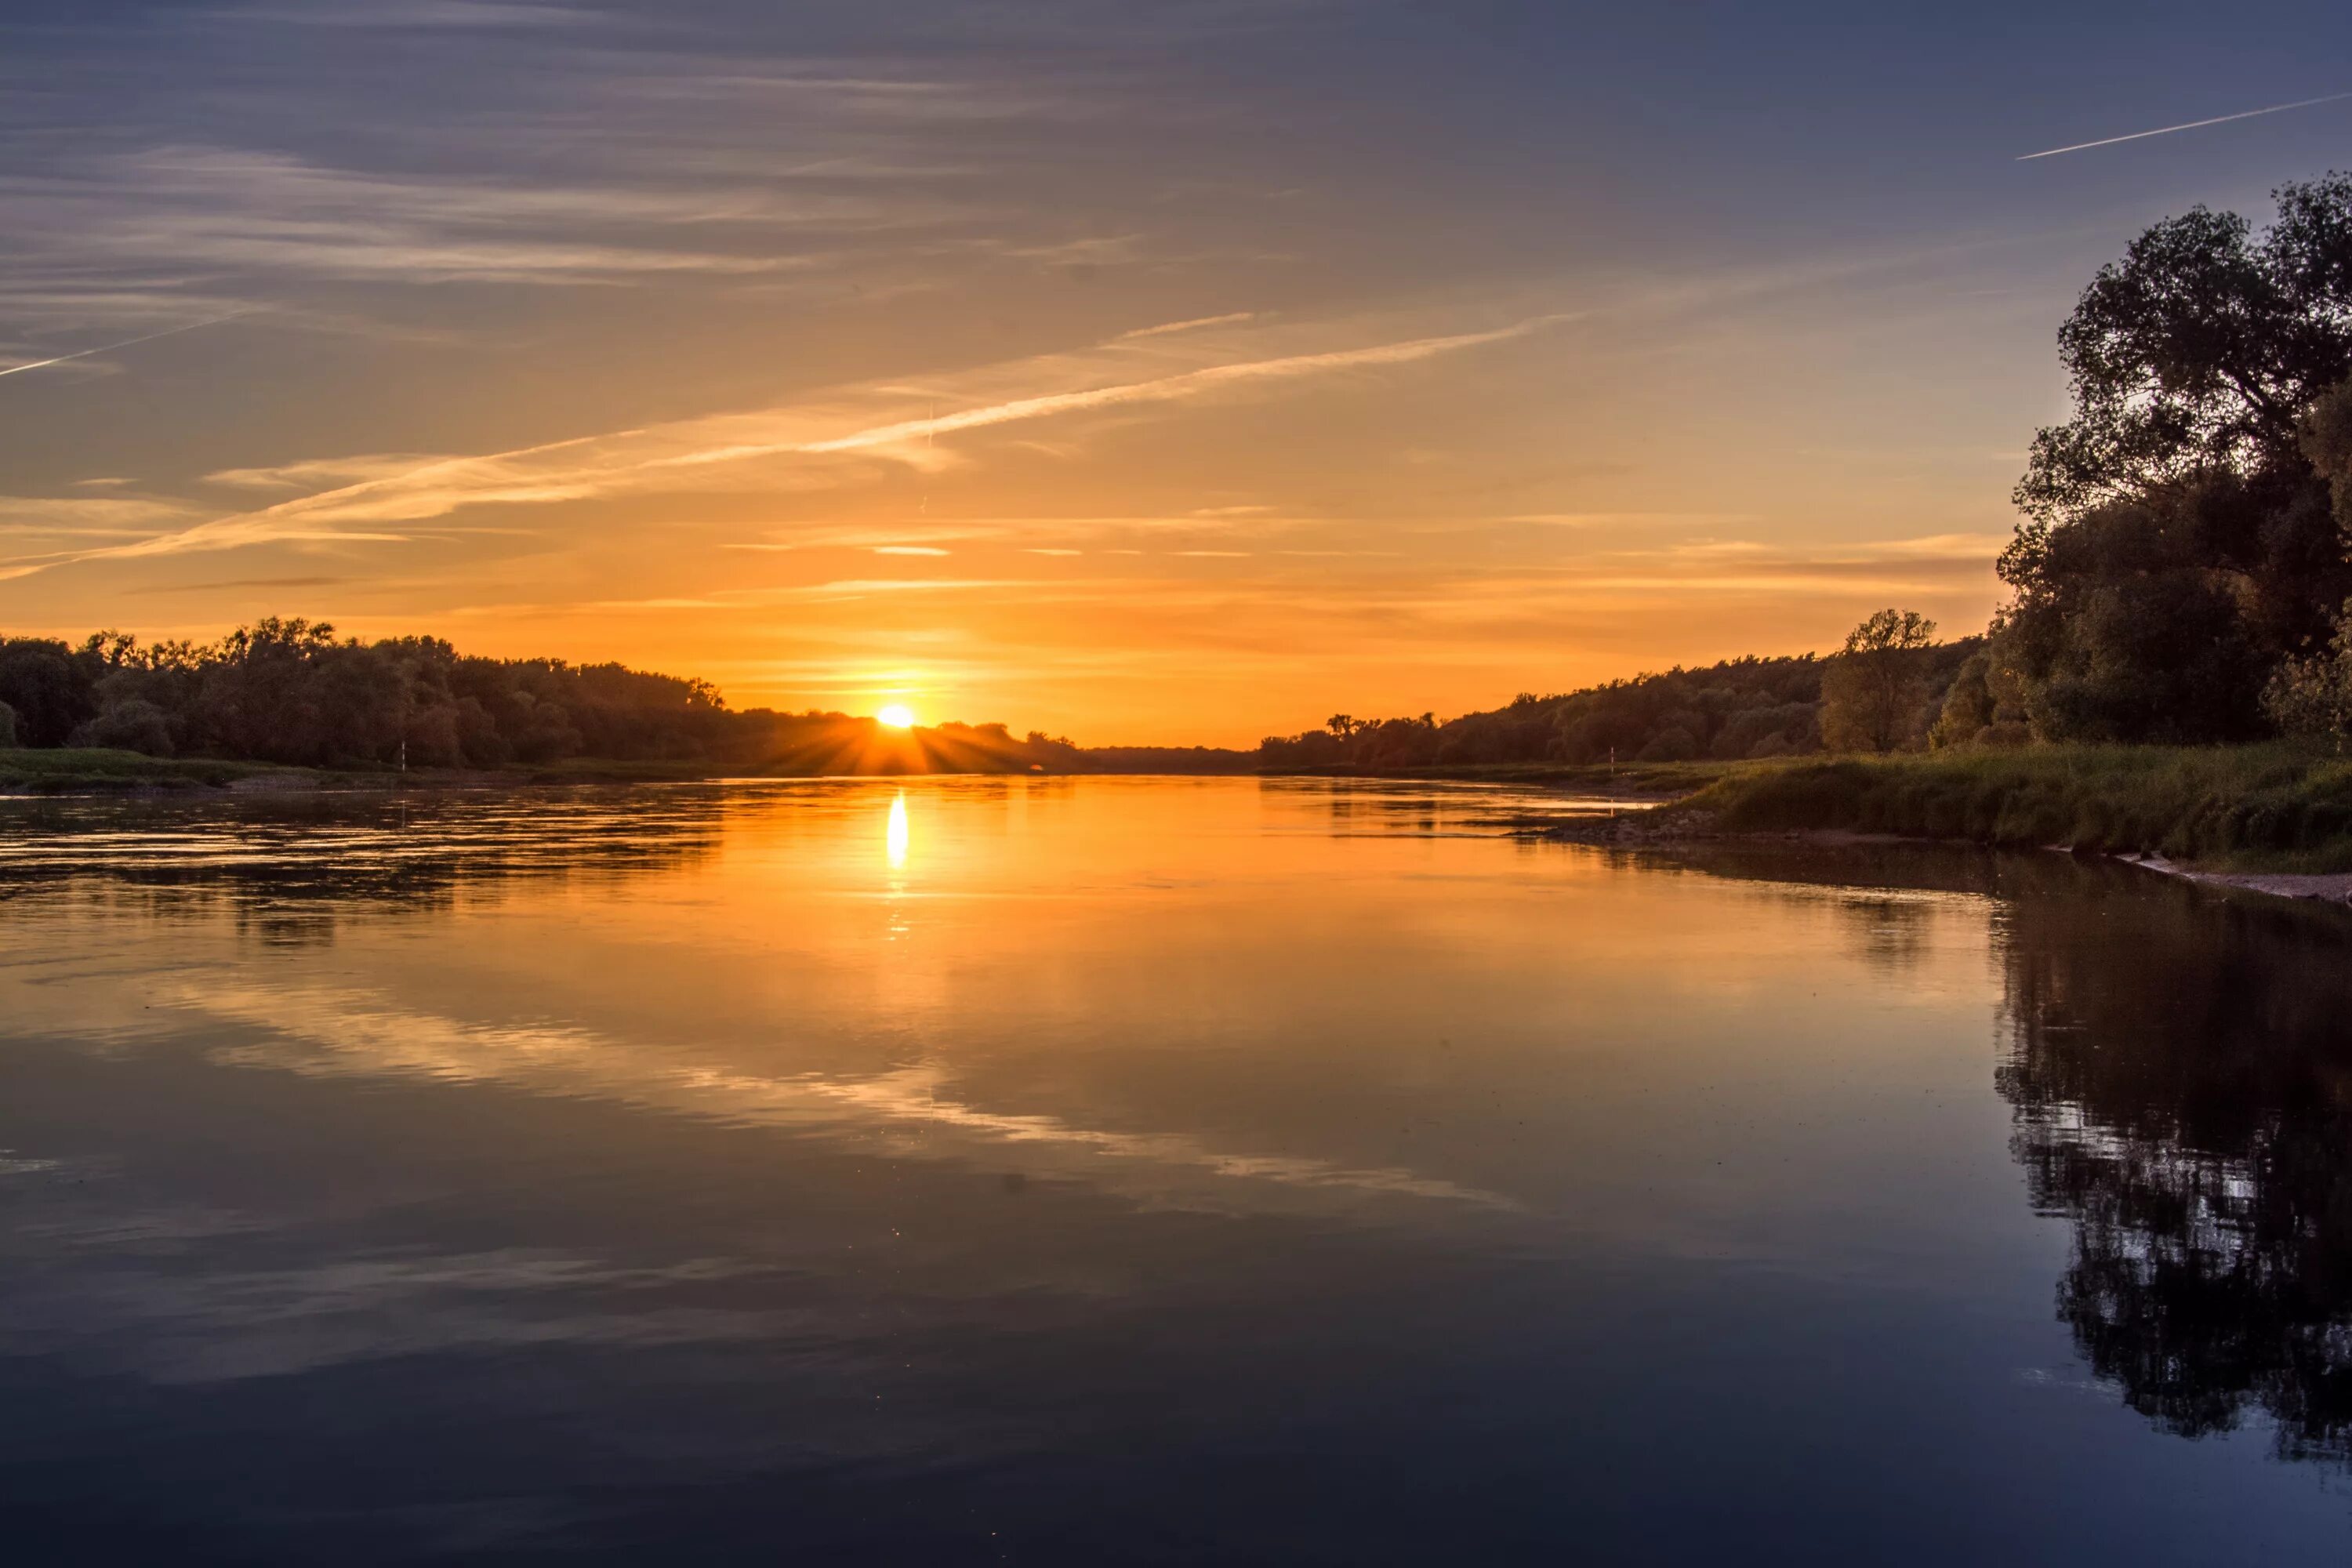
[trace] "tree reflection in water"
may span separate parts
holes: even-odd
[[[2283,1458],[2352,1464],[2352,921],[2333,911],[2264,905],[2158,882],[2141,873],[2086,874],[2077,897],[2021,900],[2005,906],[2006,1055],[1997,1082],[2017,1115],[2013,1143],[2037,1210],[2073,1225],[2072,1258],[2057,1290],[2057,1309],[2095,1372],[2164,1429],[2191,1437],[2228,1430],[2263,1414],[2273,1420]]]
[[[2163,1429],[2192,1438],[2268,1419],[2282,1458],[2352,1468],[2352,916],[2339,910],[2213,891],[2109,862],[1896,845],[1822,847],[1719,845],[1676,858],[1711,875],[1853,890],[1843,912],[1859,957],[1900,967],[1907,906],[1885,891],[1977,894],[1995,900],[1995,949],[2005,977],[1998,1089],[2014,1109],[2013,1147],[2037,1212],[2072,1225],[2071,1259],[2056,1290],[2057,1310],[2095,1373]]]

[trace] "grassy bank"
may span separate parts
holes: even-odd
[[[1260,770],[1262,776],[1401,779],[1539,786],[1599,795],[1685,796],[1739,770],[1773,764],[1708,762],[1566,765],[1555,763],[1519,763],[1433,765],[1422,767],[1361,767],[1345,764]]]
[[[272,764],[205,759],[161,759],[133,752],[92,748],[0,749],[0,793],[66,794],[126,790],[221,787],[260,776],[295,776],[309,782],[313,776],[310,771]]]
[[[224,788],[240,784],[301,789],[374,789],[512,784],[573,784],[680,782],[711,777],[709,764],[656,761],[638,763],[580,758],[540,766],[497,771],[415,769],[404,773],[388,770],[325,770],[260,762],[157,758],[132,752],[91,748],[0,749],[0,793],[69,794]]]
[[[2057,846],[2114,853],[2155,853],[2216,869],[2324,872],[2352,871],[2352,760],[2274,745],[2236,748],[2051,747],[1746,765],[1730,769],[1679,805],[1711,814],[1715,827],[1732,832],[1833,829],[2015,846]]]

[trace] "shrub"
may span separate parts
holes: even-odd
[[[72,738],[76,744],[131,751],[159,757],[170,757],[175,751],[169,717],[153,703],[134,699],[110,705],[92,720],[79,728]]]

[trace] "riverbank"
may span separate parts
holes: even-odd
[[[705,765],[661,762],[631,763],[581,759],[537,767],[499,770],[329,770],[264,762],[199,758],[159,758],[133,752],[96,748],[19,749],[0,750],[0,795],[65,795],[191,791],[211,789],[303,792],[543,784],[683,782],[712,776]]]
[[[0,749],[0,796],[160,793],[215,789],[291,793],[683,783],[734,778],[798,778],[832,775],[789,763],[763,766],[683,760],[568,759],[553,763],[491,769],[321,769],[264,762],[198,758],[160,758],[127,751],[89,748],[19,749]],[[1077,773],[1054,773],[1055,777],[1129,774],[1198,776],[1249,770],[1202,764],[1202,752],[1192,749],[1105,748],[1088,759],[1096,764]],[[940,772],[975,772],[1006,777],[1038,776],[1035,769],[971,769],[942,766]],[[914,776],[918,769],[897,773],[878,771],[856,776]],[[1224,754],[1206,753],[1213,763]]]
[[[2162,873],[2289,897],[2352,901],[2352,761],[2278,744],[2239,748],[2058,747],[1717,765],[1716,776],[1675,800],[1612,817],[1546,827],[1548,836],[1628,847],[1739,838],[1797,838],[1823,844],[1874,839],[1961,842],[2004,847],[2051,848],[2113,856]]]

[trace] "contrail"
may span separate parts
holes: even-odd
[[[0,369],[1,377],[63,363],[236,319],[252,312],[242,310],[164,330],[118,342],[39,361],[23,363]]]
[[[2028,161],[2263,116],[2352,99],[2352,91],[2273,106],[2134,133],[2055,148],[2020,156],[2015,161]]]

